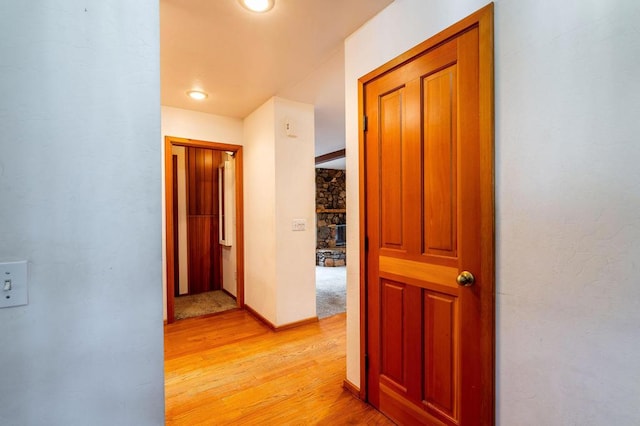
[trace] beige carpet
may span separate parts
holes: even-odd
[[[237,308],[236,300],[222,290],[218,290],[189,296],[180,296],[175,298],[174,312],[176,320],[200,316],[224,311]]]
[[[316,266],[316,308],[318,318],[325,318],[346,311],[346,267],[326,267]]]

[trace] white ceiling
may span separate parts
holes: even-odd
[[[316,108],[316,156],[344,148],[344,61],[343,40],[394,0],[276,0],[275,7],[265,15],[246,11],[237,0],[161,0],[161,92],[163,105],[232,117],[243,118],[274,95],[292,100],[314,104]],[[205,101],[198,102],[187,97],[186,92],[195,87],[210,94]]]
[[[340,158],[326,162],[318,164],[316,164],[316,168],[334,169],[339,170],[346,170],[346,160],[343,156],[343,158]]]

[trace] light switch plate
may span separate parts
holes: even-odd
[[[305,231],[306,227],[306,220],[304,219],[293,219],[292,226],[292,230],[295,231]]]
[[[288,137],[293,138],[297,137],[296,129],[295,128],[295,123],[291,120],[286,118],[284,128],[285,126],[285,132]]]
[[[26,305],[28,301],[27,280],[28,276],[27,269],[27,260],[18,261],[0,262],[0,308],[4,308],[16,306]]]

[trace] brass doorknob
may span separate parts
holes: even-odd
[[[459,285],[464,286],[470,286],[474,284],[475,280],[475,278],[472,273],[467,271],[463,271],[458,275],[456,280]]]

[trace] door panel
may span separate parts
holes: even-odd
[[[406,374],[404,362],[404,348],[406,339],[404,327],[405,285],[386,280],[382,280],[382,300],[383,312],[388,314],[381,318],[382,322],[382,332],[381,339],[382,343],[381,366],[381,375],[385,377],[389,382],[394,384],[397,388],[406,391],[406,385],[405,380]]]
[[[218,200],[217,169],[221,160],[221,152],[210,149],[187,147],[187,154],[188,186],[188,215],[217,215],[218,205]]]
[[[458,392],[457,387],[457,336],[457,297],[435,292],[423,291],[424,317],[424,325],[425,335],[432,337],[425,339],[426,346],[424,350],[425,355],[424,362],[425,379],[424,384],[425,403],[452,418],[457,418],[455,411]]]
[[[365,227],[368,249],[364,256],[366,275],[365,351],[369,362],[366,378],[367,399],[375,406],[401,424],[429,424],[462,425],[489,424],[493,422],[493,271],[492,100],[481,85],[492,84],[491,76],[481,74],[491,70],[491,55],[480,56],[480,51],[486,52],[487,25],[491,25],[492,10],[490,6],[453,26],[449,37],[427,42],[408,59],[406,54],[384,70],[361,79],[364,112],[370,125],[363,134],[364,156]],[[456,279],[463,270],[470,270],[476,279],[471,286],[458,285]]]
[[[427,219],[424,225],[424,253],[456,257],[457,216],[456,211],[457,192],[456,179],[456,96],[456,67],[453,65],[424,79],[422,96],[424,100],[423,137],[424,151],[423,168],[424,174],[423,189],[424,209]]]
[[[214,221],[212,216],[198,215],[194,216],[189,216],[187,225],[189,241],[188,250],[189,280],[189,293],[191,295],[214,290],[219,289],[219,262],[215,262],[217,255],[216,244],[218,233],[218,228]]]
[[[403,89],[401,88],[380,97],[380,133],[385,136],[381,139],[381,165],[380,172],[381,176],[382,194],[381,212],[382,218],[380,225],[381,229],[382,247],[398,249],[403,248],[402,187],[402,156],[403,146],[402,129]],[[391,141],[395,143],[386,143]]]

